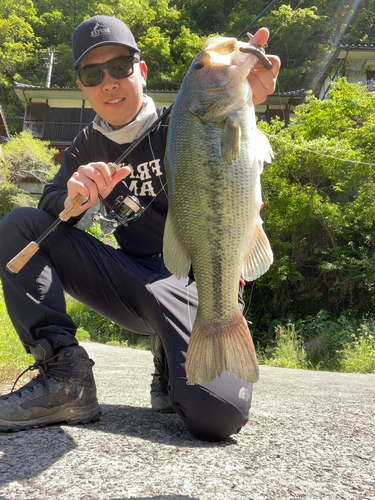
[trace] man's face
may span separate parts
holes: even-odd
[[[117,79],[110,75],[107,69],[103,69],[103,79],[99,85],[92,87],[85,87],[78,79],[77,84],[85,94],[91,105],[98,115],[109,123],[114,129],[118,129],[134,120],[142,108],[143,98],[143,89],[146,85],[147,69],[146,63],[142,61],[139,63],[134,63],[134,73],[127,78]],[[84,56],[80,63],[81,67],[91,64],[102,63],[121,55],[130,55],[130,52],[125,47],[117,45],[106,45],[92,50]]]

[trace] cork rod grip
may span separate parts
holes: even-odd
[[[59,223],[67,221],[82,204],[85,198],[83,194],[78,194],[70,203],[59,215],[59,217],[42,236],[38,238],[36,242],[31,242],[11,260],[6,264],[6,269],[10,272],[14,274],[18,273],[37,251],[38,251],[40,243],[56,228]],[[117,171],[117,165],[113,162],[108,164],[112,176]]]
[[[85,198],[82,194],[78,194],[63,211],[59,214],[59,218],[63,221],[67,221],[72,215],[82,204]]]
[[[6,266],[7,270],[14,274],[18,273],[31,258],[34,254],[38,251],[39,247],[35,242],[30,242],[24,249],[17,254],[14,258],[10,260]]]
[[[67,221],[72,215],[82,204],[85,198],[82,194],[78,194],[66,208],[59,214],[59,218],[63,221]],[[117,169],[117,167],[115,163],[108,163],[108,166],[110,170],[111,175],[113,176]]]

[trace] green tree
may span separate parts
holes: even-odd
[[[170,75],[174,68],[174,62],[170,53],[170,37],[163,35],[159,27],[148,28],[145,36],[140,37],[138,44],[139,47],[142,51],[142,56],[147,62],[149,70],[148,80],[150,87],[166,89],[171,80]]]
[[[344,78],[334,85],[326,100],[320,101],[311,95],[306,103],[296,108],[296,119],[285,129],[279,121],[260,125],[269,137],[276,157],[271,165],[266,166],[262,175],[262,183],[266,208],[262,212],[266,231],[270,238],[275,260],[269,271],[257,281],[250,309],[262,327],[267,328],[272,319],[293,316],[299,318],[315,314],[322,308],[326,309],[335,317],[344,309],[351,308],[360,315],[372,310],[375,304],[375,251],[375,168],[374,164],[375,104],[375,95],[359,85],[348,84]]]
[[[9,127],[11,133],[15,132],[19,127],[22,121],[17,118],[22,112],[19,105],[15,102],[13,94],[10,88],[14,80],[25,81],[34,74],[33,68],[38,67],[38,57],[37,50],[39,47],[39,41],[34,32],[32,25],[37,21],[36,12],[31,0],[3,0],[0,4],[0,100],[7,118]]]

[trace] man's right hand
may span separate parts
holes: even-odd
[[[113,189],[116,184],[128,176],[131,172],[130,167],[120,167],[112,176],[110,166],[103,162],[96,162],[81,166],[78,169],[67,182],[68,195],[64,202],[65,209],[78,194],[82,194],[85,198],[88,197],[88,201],[77,210],[72,216],[78,216],[99,201],[99,193],[104,200]]]

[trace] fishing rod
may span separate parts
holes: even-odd
[[[238,35],[237,40],[240,40],[242,37],[243,36],[248,33],[248,31],[252,25],[253,26],[266,12],[268,12],[271,8],[278,0],[272,0],[272,1],[256,18]]]
[[[12,259],[6,264],[6,269],[13,274],[17,274],[39,249],[41,244],[61,223],[69,220],[73,214],[82,204],[85,198],[82,194],[78,194],[60,214],[57,220],[39,237],[36,240],[31,242]],[[132,145],[127,148],[115,162],[108,163],[112,177],[117,170],[123,159],[133,151],[138,145],[155,127],[165,116],[169,113],[170,109],[166,109],[162,114]],[[136,213],[142,208],[134,199],[134,197],[128,197],[128,203],[124,202]]]
[[[81,207],[86,197],[79,193],[60,214],[56,221],[38,238],[30,243],[6,264],[6,270],[13,274],[18,273],[39,249],[41,244],[61,223],[69,220],[77,209]],[[145,210],[134,196],[128,196],[125,200],[117,202],[117,208],[120,208],[120,213],[115,211],[113,214],[119,223],[126,225],[140,216]],[[148,134],[173,110],[173,102],[135,142],[130,146],[126,150],[115,162],[108,163],[111,175],[115,173],[124,158],[131,153]],[[265,67],[270,70],[272,69],[272,64],[265,54],[262,48],[251,44],[249,39],[249,47],[241,47],[240,51],[254,54],[257,58],[261,60]],[[251,38],[251,36],[248,32],[251,26],[261,18],[272,6],[278,0],[273,0],[240,34],[237,38],[238,41],[245,33]]]

